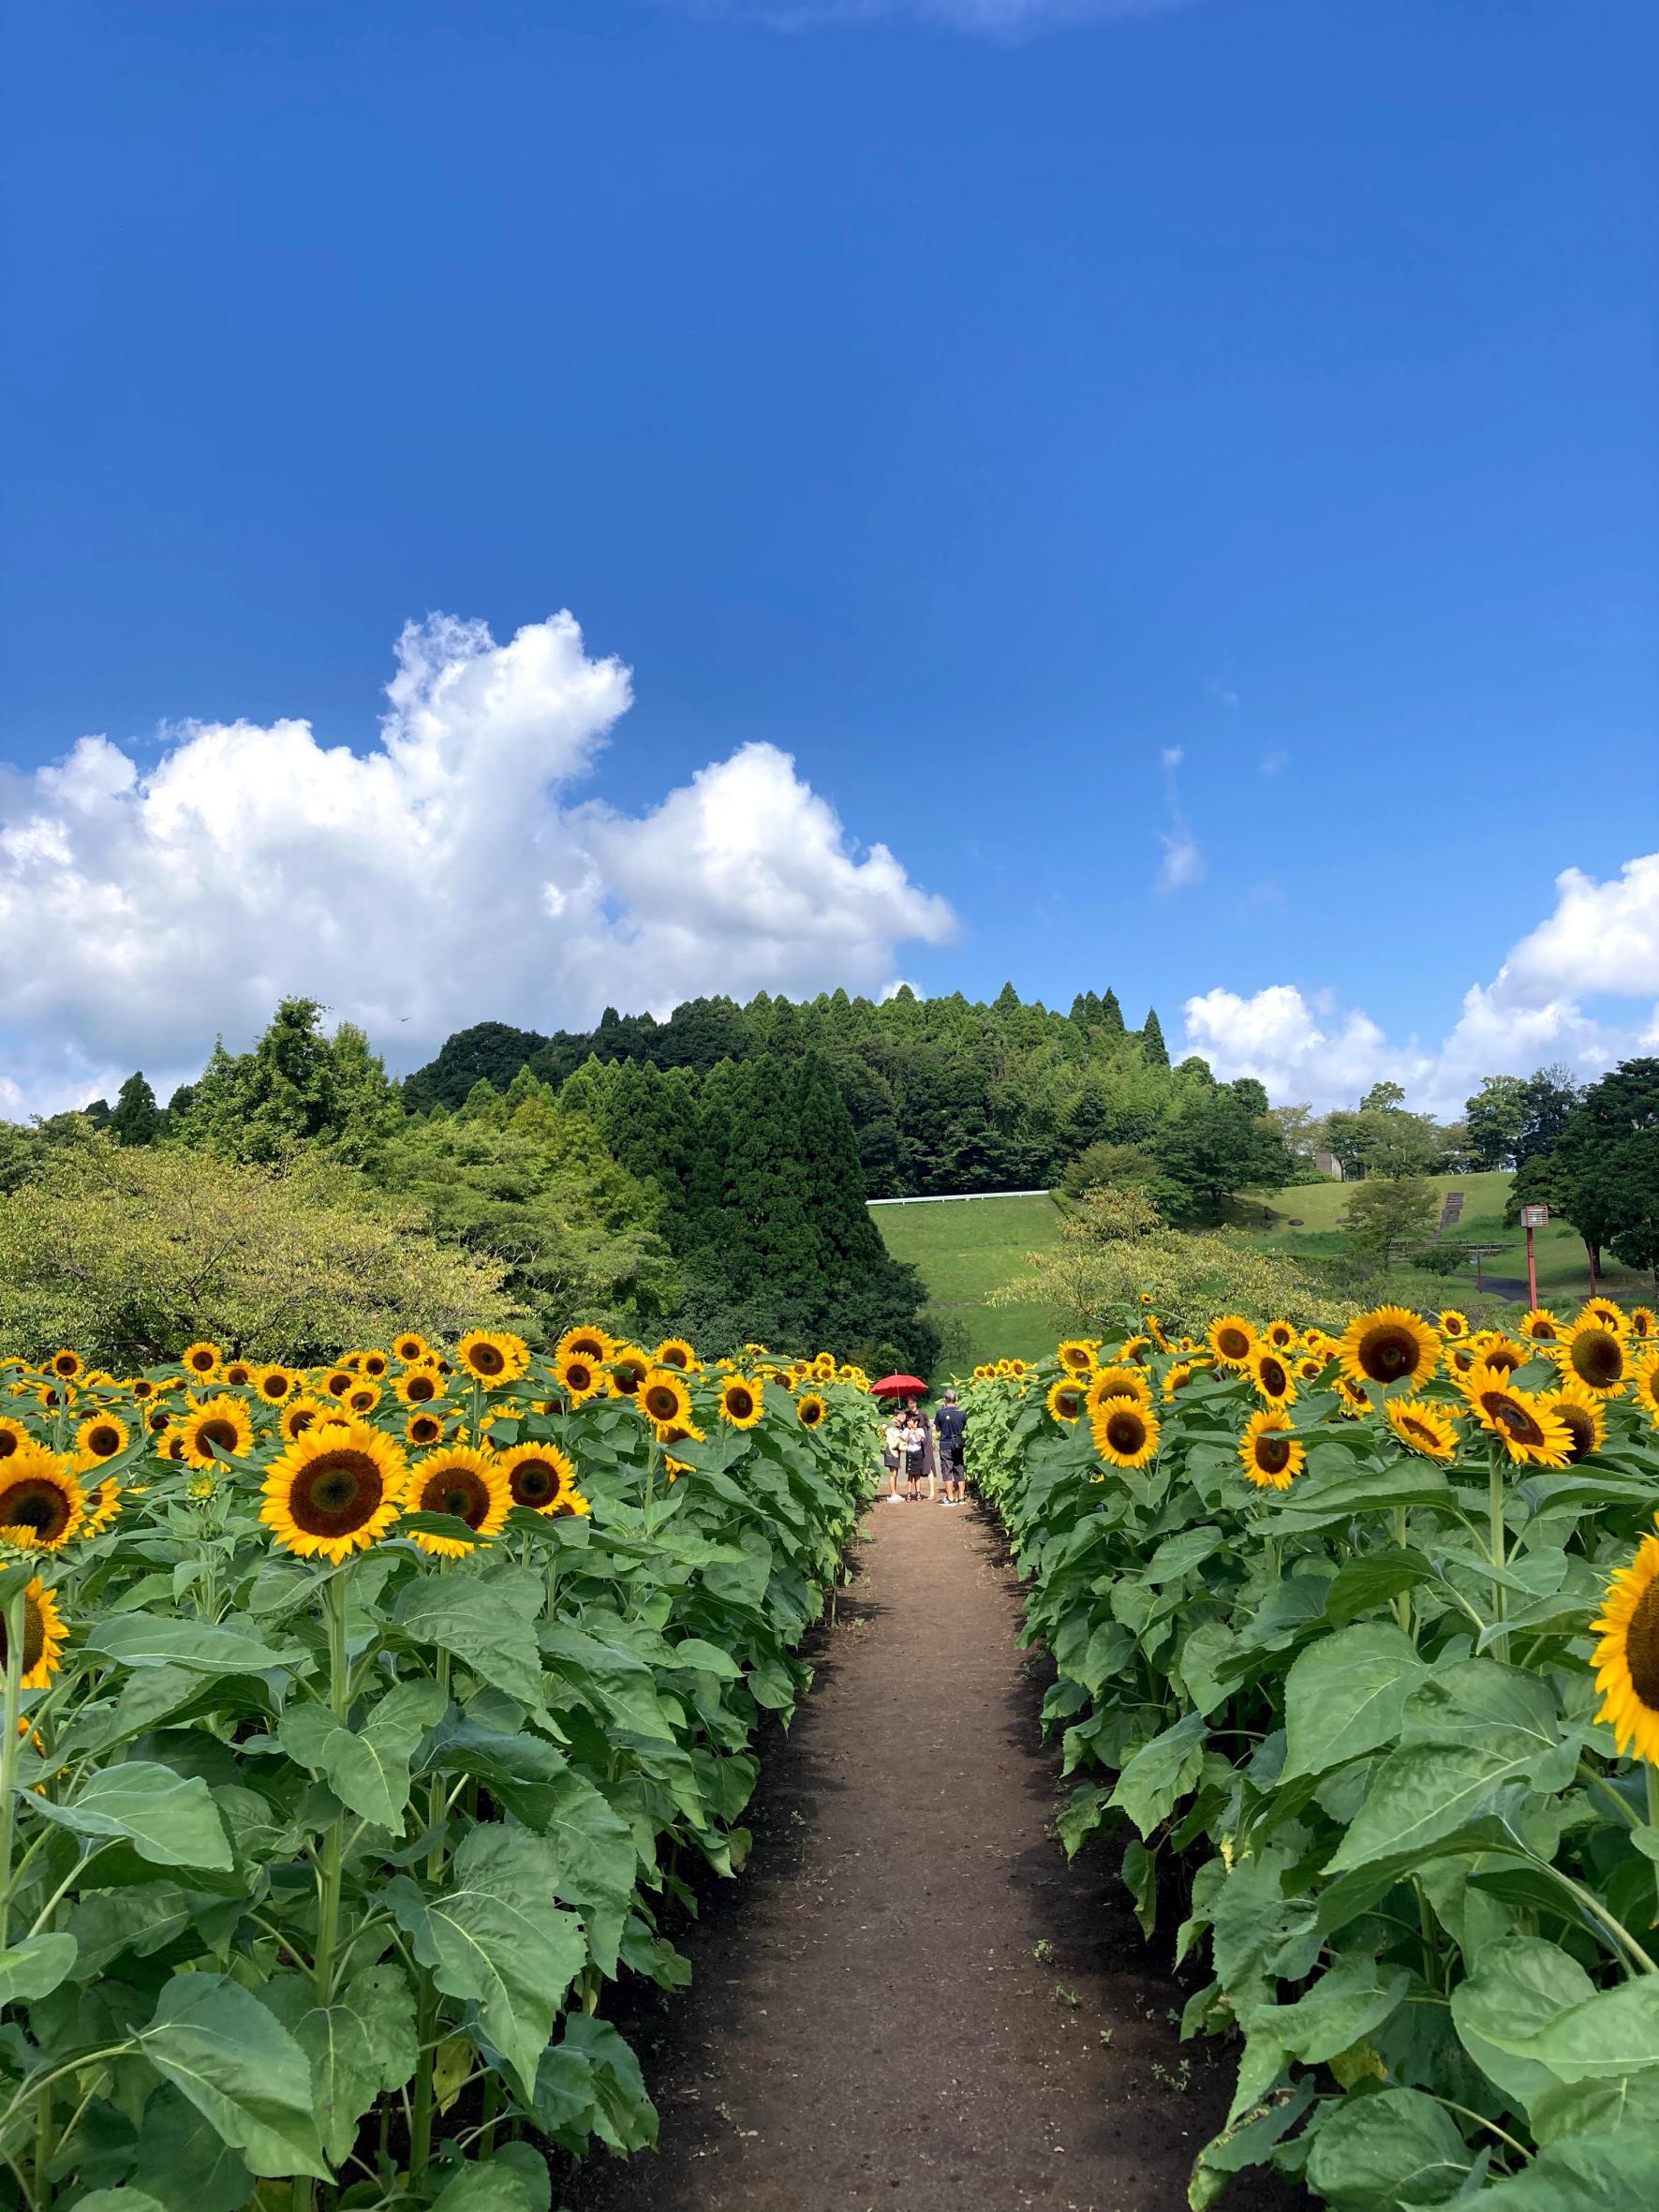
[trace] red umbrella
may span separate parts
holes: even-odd
[[[920,1395],[924,1393],[926,1386],[920,1378],[907,1374],[892,1374],[871,1385],[873,1395]]]

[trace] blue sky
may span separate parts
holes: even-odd
[[[62,1],[13,23],[4,123],[6,498],[0,875],[0,1112],[52,1102],[139,1061],[177,1071],[291,987],[368,1019],[407,1061],[467,1013],[551,1023],[686,987],[1017,987],[1058,1002],[1109,982],[1219,1059],[1326,1102],[1382,1071],[1452,1104],[1483,1067],[1603,1059],[1647,1035],[1659,992],[1654,618],[1659,468],[1652,307],[1659,171],[1651,111],[1659,17],[1614,0],[1203,0],[1125,8],[951,0],[767,7],[712,0]],[[399,631],[437,611],[491,631],[422,631],[393,740],[431,755],[388,778],[378,726]],[[568,607],[585,646],[536,628],[492,724],[492,652]],[[452,728],[441,702],[470,683],[481,702]]]

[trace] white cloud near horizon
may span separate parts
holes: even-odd
[[[1439,1044],[1392,1040],[1363,1010],[1338,1010],[1326,993],[1308,996],[1293,983],[1272,984],[1246,996],[1219,987],[1185,1001],[1186,1049],[1205,1056],[1221,1077],[1255,1075],[1277,1103],[1306,1100],[1318,1107],[1353,1104],[1378,1079],[1398,1081],[1415,1107],[1455,1118],[1486,1075],[1529,1074],[1540,1065],[1562,1062],[1586,1079],[1623,1058],[1659,1047],[1659,853],[1627,861],[1618,876],[1602,883],[1571,867],[1557,877],[1555,912],[1517,943],[1489,984],[1469,987],[1457,1023]],[[1592,1012],[1587,1002],[1634,1002],[1628,1017]]]
[[[630,674],[617,660],[589,658],[573,616],[563,612],[496,645],[485,625],[436,615],[403,631],[378,747],[363,753],[320,743],[307,721],[184,723],[164,731],[161,758],[147,770],[105,736],[83,736],[61,761],[28,774],[0,766],[0,1034],[11,1038],[0,1077],[0,1114],[55,1110],[99,1094],[141,1064],[161,1089],[199,1069],[216,1031],[239,1046],[259,1031],[285,992],[318,997],[407,1066],[456,1028],[488,1017],[541,1028],[587,1025],[606,1004],[660,1012],[701,992],[809,994],[837,985],[877,995],[891,982],[900,943],[943,942],[955,927],[950,905],[915,885],[884,844],[856,850],[833,809],[775,744],[747,743],[636,816],[570,795],[631,702]]]

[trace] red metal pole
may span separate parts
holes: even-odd
[[[1535,1261],[1534,1230],[1529,1225],[1525,1230],[1530,1307],[1535,1310],[1538,1304]]]

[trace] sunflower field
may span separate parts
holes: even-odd
[[[1510,1333],[1472,1332],[1462,1315],[1380,1308],[1334,1335],[1225,1314],[1200,1340],[1171,1340],[1150,1311],[1128,1316],[1121,1338],[1064,1343],[1051,1360],[982,1367],[968,1388],[970,1463],[1004,1518],[1029,1581],[1027,1636],[1046,1644],[1059,1672],[1044,1705],[1074,1786],[1059,1826],[1069,1851],[1105,1827],[1124,1834],[1122,1871],[1146,1931],[1168,1915],[1178,1960],[1204,1961],[1208,1975],[1184,2009],[1183,2033],[1231,2037],[1239,2060],[1227,2125],[1198,2155],[1190,2203],[1209,2206],[1241,2168],[1270,2161],[1342,2212],[1478,2201],[1497,2212],[1635,2212],[1654,2203],[1659,2145],[1659,1322],[1598,1299],[1570,1320],[1534,1311]]]
[[[251,1364],[198,1343],[171,1365],[117,1380],[65,1349],[37,1368],[0,1362],[0,2164],[6,2201],[40,2212],[55,2199],[102,2212],[441,2204],[447,2212],[548,2212],[547,2149],[638,2148],[657,2124],[631,2050],[603,2014],[605,1992],[626,1971],[674,1989],[690,1971],[663,1929],[699,1863],[728,1874],[742,1864],[761,1715],[788,1715],[810,1677],[795,1648],[834,1586],[877,1462],[877,1417],[861,1373],[830,1358],[703,1366],[680,1341],[645,1352],[577,1329],[543,1359],[514,1337],[477,1330],[446,1351],[412,1334],[313,1372]]]

